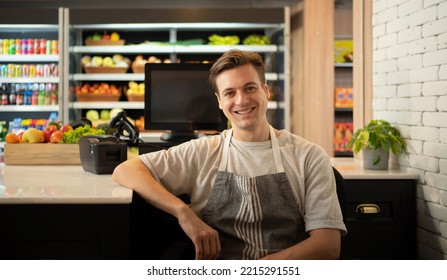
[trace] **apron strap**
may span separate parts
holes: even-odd
[[[226,169],[228,161],[228,157],[229,147],[232,136],[233,129],[230,129],[227,134],[225,139],[222,156],[219,166],[218,171],[220,171],[224,172]]]
[[[282,163],[280,150],[279,148],[279,144],[273,127],[271,125],[270,127],[270,136],[272,144],[272,147],[275,164],[277,171],[277,173],[282,173],[284,172],[284,168]]]
[[[272,126],[270,126],[270,135],[272,146],[274,160],[277,172],[279,173],[283,173],[284,172],[284,168],[282,163],[280,151],[278,141],[275,134],[274,130]],[[233,130],[231,129],[230,129],[227,134],[225,139],[222,156],[219,166],[218,171],[222,171],[222,172],[226,171],[228,160],[229,148]]]

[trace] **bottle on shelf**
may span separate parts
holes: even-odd
[[[31,86],[32,95],[31,98],[31,105],[38,105],[38,99],[39,91],[38,84],[36,83],[32,84],[30,84]]]
[[[16,84],[16,105],[24,105],[24,94],[26,87],[24,84]]]
[[[1,105],[8,105],[8,90],[5,84],[4,83],[1,87]]]
[[[36,105],[45,105],[45,84],[41,83],[42,84],[37,84],[38,86],[38,104]]]
[[[11,84],[10,87],[9,101],[9,105],[16,105],[16,86],[15,84]]]

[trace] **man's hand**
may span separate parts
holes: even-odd
[[[221,247],[218,232],[209,226],[196,216],[194,212],[188,207],[178,218],[179,223],[181,227],[186,234],[192,241],[195,247],[195,256],[196,260],[209,260],[216,259],[220,256]]]

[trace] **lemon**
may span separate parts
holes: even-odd
[[[116,41],[120,40],[120,35],[116,32],[112,32],[110,36],[110,40],[112,41]]]

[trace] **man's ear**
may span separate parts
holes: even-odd
[[[222,108],[220,100],[219,94],[215,92],[215,95],[217,98],[219,106],[219,107],[222,111]]]
[[[264,85],[264,90],[266,91],[267,95],[267,99],[270,100],[271,95],[268,84],[266,82]]]

